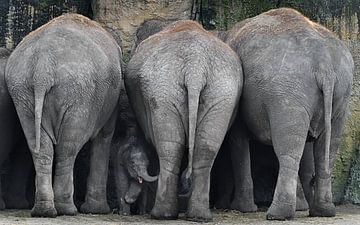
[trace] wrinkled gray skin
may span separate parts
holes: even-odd
[[[3,200],[1,193],[1,181],[0,184],[0,209],[9,208],[26,209],[30,206],[26,198],[26,192],[27,182],[30,175],[31,165],[31,161],[23,132],[13,104],[5,83],[5,69],[7,60],[10,55],[10,51],[4,48],[0,48],[0,122],[1,126],[0,135],[0,167],[2,166],[4,161],[9,157],[10,153],[14,154],[13,161],[10,162],[10,169],[8,177],[10,180],[8,185],[10,186],[9,190]]]
[[[335,207],[332,202],[331,183],[331,174],[337,149],[339,145],[347,107],[350,96],[354,66],[351,55],[347,47],[330,32],[319,25],[311,22],[295,10],[282,8],[270,11],[236,24],[233,29],[229,31],[225,40],[238,54],[243,64],[244,80],[244,87],[240,104],[240,118],[235,122],[232,130],[235,142],[233,150],[234,168],[237,187],[235,199],[240,200],[251,194],[251,190],[241,188],[252,186],[248,146],[249,139],[255,139],[267,144],[273,145],[279,162],[279,174],[272,204],[267,213],[267,219],[276,219],[280,220],[293,218],[295,214],[297,178],[301,158],[303,154],[306,141],[312,141],[315,167],[315,179],[314,192],[310,189],[308,173],[302,169],[312,168],[310,164],[311,160],[303,160],[299,172],[305,194],[309,204],[311,216],[335,216]]]
[[[115,132],[112,143],[113,164],[115,168],[115,173],[116,189],[119,206],[119,214],[128,215],[130,214],[130,204],[138,202],[139,213],[143,215],[146,211],[147,199],[147,182],[153,182],[157,180],[156,176],[150,176],[147,171],[149,164],[147,153],[152,150],[146,141],[141,129],[138,125],[135,116],[132,111],[125,90],[121,90],[119,105],[119,115],[117,119]]]
[[[158,154],[160,166],[159,178],[155,204],[151,214],[154,219],[174,219],[178,217],[178,203],[177,196],[180,165],[185,149],[189,147],[188,179],[192,174],[193,186],[192,193],[188,203],[187,218],[191,220],[202,221],[209,221],[212,217],[209,208],[209,193],[210,171],[214,160],[228,128],[241,92],[242,82],[241,76],[242,72],[239,60],[235,53],[226,45],[193,21],[179,21],[171,24],[162,31],[142,41],[136,50],[128,65],[125,77],[125,82],[130,101],[139,123],[148,141],[154,145]]]
[[[14,103],[32,155],[36,172],[36,186],[35,203],[30,215],[35,216],[53,217],[57,215],[73,215],[78,213],[73,201],[73,169],[76,155],[87,141],[92,141],[90,170],[87,185],[87,192],[85,202],[81,207],[81,211],[87,213],[106,213],[110,211],[106,201],[106,185],[110,144],[114,130],[117,113],[117,106],[121,83],[121,52],[120,48],[110,34],[99,25],[83,16],[75,14],[66,14],[53,20],[25,37],[11,55],[8,61],[5,74],[7,86]],[[51,177],[54,160],[54,178]]]

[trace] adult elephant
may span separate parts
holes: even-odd
[[[32,155],[36,172],[36,188],[35,203],[30,215],[35,216],[53,217],[57,215],[73,215],[78,213],[73,201],[73,169],[76,155],[87,141],[92,140],[90,171],[87,186],[86,202],[80,207],[82,212],[101,213],[110,212],[106,200],[106,185],[110,144],[113,135],[117,113],[117,106],[121,84],[121,49],[112,36],[97,23],[77,14],[66,14],[52,20],[48,23],[27,35],[10,56],[7,64],[5,76],[8,89],[14,103]],[[51,174],[54,160],[54,182]]]
[[[178,178],[181,162],[186,146],[189,148],[188,179],[192,173],[193,189],[188,203],[187,218],[192,220],[203,221],[211,220],[211,213],[209,209],[209,194],[210,170],[227,130],[241,92],[242,84],[242,74],[240,62],[235,53],[226,45],[213,35],[207,32],[198,24],[192,21],[179,21],[169,25],[160,32],[151,36],[140,43],[128,65],[125,77],[125,85],[134,111],[147,139],[154,145],[158,154],[160,166],[160,171],[154,208],[151,213],[153,218],[162,219],[173,219],[178,217],[178,205],[177,198]]]
[[[225,35],[224,39],[238,54],[242,62],[244,75],[244,85],[242,97],[239,107],[240,115],[234,124],[232,132],[236,142],[232,157],[235,161],[236,183],[252,182],[249,163],[249,139],[254,139],[273,146],[279,162],[279,172],[275,191],[272,203],[267,213],[267,219],[289,219],[294,217],[295,211],[297,178],[300,162],[306,141],[312,141],[315,166],[315,186],[313,195],[309,184],[303,184],[304,192],[309,203],[311,216],[335,216],[335,207],[332,202],[331,183],[331,175],[337,150],[339,145],[347,107],[350,97],[354,65],[351,54],[346,46],[327,29],[311,21],[293,9],[282,8],[272,10],[238,23]],[[304,174],[300,170],[300,179],[309,180]]]
[[[13,155],[10,168],[7,185],[10,187],[7,193],[9,195],[4,197],[6,201],[6,206],[1,194],[4,194],[1,188],[2,186],[0,181],[0,209],[9,208],[25,209],[29,207],[29,204],[26,198],[26,192],[27,182],[30,175],[31,165],[31,159],[27,147],[25,138],[11,98],[8,92],[5,81],[5,71],[6,63],[11,52],[5,48],[0,48],[0,122],[1,126],[0,133],[0,167],[3,166],[4,161],[9,158],[10,153]]]

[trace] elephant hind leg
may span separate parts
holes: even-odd
[[[34,164],[36,174],[35,179],[36,188],[35,197],[35,202],[31,212],[31,216],[36,217],[56,217],[57,213],[54,204],[54,194],[52,186],[52,171],[54,152],[54,148],[52,140],[49,135],[52,135],[52,130],[44,130],[41,126],[40,131],[40,149],[35,152],[36,146],[35,128],[34,108],[34,101],[33,94],[30,90],[26,88],[20,91],[18,89],[16,93],[22,93],[22,95],[12,95],[16,110],[30,150]],[[33,96],[30,98],[18,98],[21,97],[26,97]]]
[[[75,206],[73,199],[74,190],[73,177],[75,160],[78,153],[89,138],[89,135],[87,135],[87,130],[85,126],[84,120],[75,116],[69,117],[65,114],[63,122],[58,137],[58,142],[55,148],[54,175],[54,184],[55,206],[57,211],[59,215],[73,215],[77,214],[77,209]],[[76,113],[71,114],[76,116]]]
[[[332,119],[331,130],[330,155],[329,164],[330,162],[329,168],[330,170],[328,174],[325,169],[325,132],[322,133],[319,138],[315,141],[313,153],[314,153],[315,169],[315,181],[314,196],[312,204],[310,206],[310,216],[332,217],[336,214],[335,210],[335,206],[333,202],[331,186],[331,177],[332,171],[336,157],[336,154],[341,141],[342,131],[344,125],[345,115],[345,110],[343,112],[339,113],[337,117]],[[343,109],[346,109],[344,106]]]
[[[107,188],[106,190],[108,175],[108,169],[110,153],[111,141],[114,133],[116,122],[117,115],[118,110],[114,109],[111,116],[104,126],[93,140],[91,140],[91,147],[90,170],[89,175],[87,181],[87,190],[85,200],[80,209],[82,213],[105,214],[110,213],[110,208],[107,202]]]
[[[35,202],[31,212],[31,216],[36,217],[55,217],[57,214],[54,204],[54,194],[52,186],[52,174],[53,156],[54,152],[53,148],[53,144],[49,137],[45,131],[41,129],[41,135],[40,152],[34,152],[32,147],[31,150],[32,156],[34,163],[36,174],[35,180],[36,186],[35,198]]]
[[[56,217],[57,213],[54,204],[54,194],[52,186],[52,168],[53,164],[54,150],[53,143],[47,132],[41,127],[40,134],[40,148],[38,152],[35,151],[35,137],[34,126],[35,122],[33,113],[26,107],[24,107],[28,104],[19,104],[23,102],[21,102],[20,100],[16,106],[18,115],[31,153],[34,164],[36,174],[35,179],[36,188],[35,197],[35,202],[31,212],[31,216],[36,217]]]
[[[253,181],[251,173],[251,164],[249,144],[249,139],[246,134],[244,124],[240,121],[236,120],[234,124],[228,133],[228,139],[231,152],[232,166],[234,174],[234,196],[233,200],[231,204],[231,209],[238,210],[242,212],[252,212],[257,211],[257,206],[254,200],[254,194]]]
[[[158,181],[158,185],[156,195],[155,204],[151,212],[152,218],[159,219],[177,219],[178,215],[178,200],[177,196],[178,190],[178,177],[180,170],[181,159],[182,159],[184,149],[184,145],[176,142],[166,141],[162,141],[156,145],[159,157],[160,171]]]
[[[70,141],[63,141],[56,146],[55,155],[56,153],[55,162],[54,187],[55,205],[58,215],[77,215],[77,210],[74,204],[73,199],[74,188],[73,187],[73,172],[76,155],[76,153],[80,150],[77,143],[74,143]]]
[[[159,219],[177,219],[179,210],[178,205],[178,184],[181,162],[185,148],[185,128],[182,119],[185,110],[181,107],[174,109],[182,104],[174,104],[170,106],[165,103],[159,102],[158,108],[150,112],[151,116],[151,124],[154,138],[153,142],[158,153],[160,170],[159,175],[155,203],[151,213],[152,218]]]
[[[195,221],[212,221],[212,216],[209,207],[210,175],[211,169],[224,138],[229,125],[230,120],[234,112],[235,98],[227,97],[228,98],[223,97],[219,99],[215,99],[216,103],[212,102],[205,102],[199,106],[199,111],[198,122],[196,130],[195,146],[193,156],[192,174],[193,184],[193,189],[188,204],[188,209],[186,215],[188,220]]]
[[[280,220],[291,219],[295,216],[296,204],[296,196],[298,173],[301,158],[304,148],[308,131],[310,121],[309,121],[307,112],[301,108],[295,108],[292,110],[277,111],[270,115],[270,121],[272,142],[274,147],[274,150],[279,162],[279,170],[278,177],[272,203],[267,213],[267,219],[272,220]]]
[[[324,158],[325,135],[323,133],[316,142],[315,140],[314,147],[315,173],[315,181],[313,201],[310,205],[310,210],[309,212],[310,216],[323,216],[328,217],[335,216],[335,206],[332,201],[331,182],[331,173],[329,174],[325,171]]]

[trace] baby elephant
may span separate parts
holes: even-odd
[[[88,213],[105,213],[110,211],[106,201],[106,185],[110,147],[117,115],[117,107],[121,83],[121,50],[113,37],[97,23],[77,14],[66,14],[52,20],[48,23],[27,35],[16,48],[8,60],[5,75],[7,86],[14,103],[32,155],[36,172],[36,190],[35,203],[30,215],[37,216],[53,217],[57,215],[73,215],[78,213],[73,201],[73,171],[75,159],[79,151],[86,142],[91,141],[91,161],[85,202],[81,207],[81,211]],[[54,163],[54,178],[52,178],[53,161]]]
[[[178,21],[167,26],[162,31],[151,36],[140,43],[128,65],[125,77],[125,83],[132,107],[147,139],[156,149],[159,159],[160,171],[155,203],[154,207],[151,213],[153,218],[160,219],[174,219],[178,217],[178,184],[180,165],[185,149],[189,150],[189,157],[187,179],[192,175],[193,187],[187,210],[187,219],[201,221],[208,221],[212,219],[209,207],[209,194],[210,172],[214,160],[226,133],[240,96],[242,85],[242,73],[240,61],[235,52],[215,36],[203,29],[198,23],[191,21]]]
[[[130,214],[130,204],[136,203],[134,202],[138,200],[138,209],[140,214],[144,214],[146,212],[147,198],[147,190],[148,182],[153,182],[157,180],[157,176],[150,176],[147,171],[149,164],[148,155],[147,157],[146,151],[149,147],[143,138],[134,136],[126,140],[125,143],[120,143],[115,162],[115,175],[118,201],[119,205],[119,214],[128,215]]]

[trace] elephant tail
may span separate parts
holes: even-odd
[[[44,101],[47,91],[51,89],[54,84],[54,71],[52,65],[49,61],[54,62],[55,60],[48,57],[43,56],[38,59],[38,63],[35,68],[33,76],[34,98],[34,103],[35,109],[34,113],[35,119],[34,117],[35,123],[35,148],[34,152],[37,153],[40,151],[41,135],[41,127],[43,108]]]
[[[331,125],[332,109],[333,99],[334,85],[334,81],[330,78],[325,78],[325,82],[323,84],[323,90],[324,112],[325,133],[325,160],[324,158],[325,166],[325,170],[329,175],[330,169],[329,171],[330,163],[330,153],[331,133]]]
[[[188,167],[186,173],[186,179],[190,178],[192,173],[193,159],[193,155],[195,144],[196,131],[199,101],[201,90],[202,88],[199,89],[195,87],[190,86],[190,88],[188,85],[188,110],[189,114],[188,129]]]
[[[36,87],[34,87],[35,107],[35,114],[34,112],[35,118],[35,136],[36,144],[35,151],[33,152],[37,153],[40,151],[40,147],[41,129],[41,124],[42,116],[43,106],[45,95],[45,89]]]

